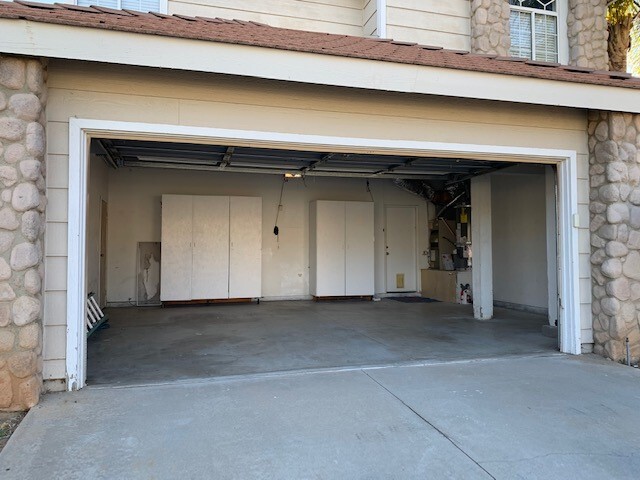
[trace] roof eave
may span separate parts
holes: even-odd
[[[637,89],[575,83],[510,75],[451,69],[282,50],[269,48],[97,29],[11,19],[0,19],[0,30],[3,34],[0,44],[0,52],[32,56],[213,73],[313,84],[386,91],[512,102],[517,103],[640,113],[639,93]],[[163,52],[155,56],[148,52]]]

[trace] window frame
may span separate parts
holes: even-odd
[[[536,39],[535,26],[535,15],[544,15],[556,17],[557,33],[557,61],[561,64],[567,64],[569,56],[568,39],[568,30],[567,23],[568,7],[567,0],[556,0],[556,10],[546,10],[529,7],[525,7],[509,3],[510,10],[523,12],[531,14],[531,30],[532,60],[538,61],[535,57],[535,43]]]
[[[159,9],[157,13],[168,14],[168,0],[159,0]],[[65,4],[78,5],[78,0],[37,0],[39,1],[43,1],[48,3],[52,3],[56,2]],[[122,0],[117,0],[119,7],[116,9],[121,9]]]

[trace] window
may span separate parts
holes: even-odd
[[[510,51],[511,56],[528,58],[541,61],[554,62],[559,62],[558,31],[558,23],[557,0],[508,0],[511,6],[510,23],[511,46]]]
[[[118,9],[126,9],[144,12],[162,12],[167,10],[163,8],[164,4],[163,0],[77,0],[77,4],[81,6],[92,6],[92,5],[109,8]]]

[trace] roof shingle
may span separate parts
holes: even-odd
[[[83,7],[74,5],[37,3],[18,0],[14,2],[0,1],[0,18],[15,19],[46,23],[189,39],[337,56],[406,64],[527,77],[532,78],[607,86],[640,89],[640,80],[625,73],[596,71],[578,67],[526,60],[520,58],[473,54],[463,51],[446,50],[440,47],[381,39],[305,31],[271,27],[257,22],[153,13],[144,13],[128,10],[115,10],[103,7]]]

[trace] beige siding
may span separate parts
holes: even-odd
[[[435,45],[451,49],[459,49],[468,50],[470,46],[470,4],[468,0],[451,0],[447,1],[435,0],[387,0],[387,37],[397,40],[415,42],[428,45]]]
[[[68,122],[71,117],[279,132],[353,137],[568,149],[578,151],[580,166],[579,193],[581,211],[580,252],[584,257],[590,253],[588,225],[588,156],[585,112],[570,109],[516,105],[506,103],[397,94],[274,82],[183,72],[56,61],[49,64],[49,98],[47,107],[48,165],[47,185],[48,201],[47,209],[45,307],[46,311],[45,342],[55,341],[58,345],[45,348],[45,372],[48,378],[59,378],[53,374],[59,371],[60,357],[64,353],[62,328],[66,321],[66,271],[65,264],[67,253],[64,234],[67,218],[67,190]],[[591,325],[589,270],[588,262],[581,262],[581,285],[584,339],[588,340]]]
[[[217,17],[228,19],[236,19],[261,22],[272,26],[304,30],[362,36],[363,0],[244,0],[240,2],[236,0],[168,0],[168,13],[194,16]]]

